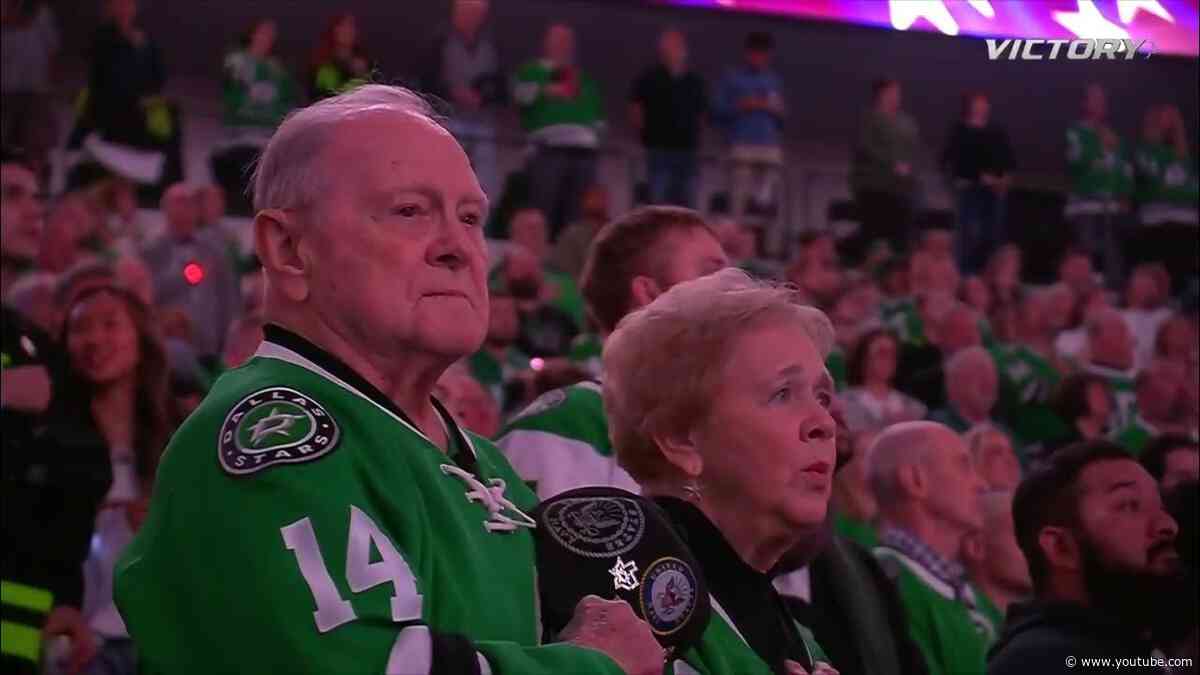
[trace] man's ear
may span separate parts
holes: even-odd
[[[272,281],[271,285],[293,302],[301,302],[307,299],[310,291],[309,282],[310,265],[308,256],[304,254],[300,236],[301,226],[293,215],[283,209],[265,209],[257,213],[254,222],[255,248],[266,277]]]
[[[911,497],[921,499],[926,498],[932,487],[925,472],[919,464],[915,462],[901,465],[897,471],[898,484],[905,493]]]
[[[1066,528],[1055,526],[1044,526],[1038,534],[1038,544],[1047,561],[1049,567],[1077,572],[1081,570],[1082,564],[1079,545],[1073,532]]]
[[[632,278],[630,291],[634,306],[639,308],[648,305],[657,297],[663,293],[665,289],[661,288],[658,282],[649,276],[640,275]]]
[[[704,462],[690,434],[665,434],[656,435],[653,439],[660,450],[668,461],[682,474],[692,479],[696,478],[703,472]]]

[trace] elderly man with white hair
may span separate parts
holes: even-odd
[[[1135,365],[1135,342],[1127,323],[1119,311],[1106,307],[1090,312],[1085,321],[1087,340],[1086,359],[1081,368],[1082,372],[1094,375],[1104,380],[1116,402],[1115,419],[1111,421],[1114,428],[1122,426],[1132,420],[1136,401],[1135,389],[1137,373]]]
[[[264,342],[251,360],[222,377],[172,440],[162,460],[147,521],[118,566],[115,585],[118,605],[148,671],[179,673],[604,673],[660,673],[665,653],[627,604],[585,597],[558,645],[542,646],[530,516],[536,499],[490,442],[465,432],[432,394],[443,371],[481,345],[488,321],[483,232],[488,206],[464,152],[418,96],[402,88],[371,84],[320,102],[287,117],[263,152],[255,177],[256,247],[266,279]]]
[[[984,672],[986,649],[996,630],[978,609],[977,592],[969,582],[960,557],[965,536],[983,526],[979,498],[985,487],[960,436],[949,428],[933,422],[906,422],[884,429],[871,448],[868,478],[878,504],[879,542],[875,554],[896,585],[908,620],[910,635],[921,650],[932,675]]]
[[[833,343],[833,326],[820,310],[803,305],[795,289],[752,280],[744,271],[728,269],[675,286],[623,319],[605,342],[603,398],[618,462],[663,511],[681,539],[687,543],[704,573],[715,609],[699,646],[683,655],[692,668],[707,674],[796,673],[798,666],[818,674],[830,671],[815,643],[786,610],[769,574],[789,551],[823,525],[832,489],[835,458],[834,385],[823,361]]]
[[[964,349],[949,357],[944,368],[945,374],[946,406],[930,413],[930,419],[942,423],[961,434],[979,425],[997,425],[992,419],[992,411],[998,398],[998,380],[994,361],[987,350],[978,345]]]
[[[994,490],[982,495],[981,504],[983,527],[970,533],[964,541],[962,556],[970,577],[975,585],[980,609],[998,633],[991,638],[997,639],[1010,604],[1030,598],[1033,590],[1029,567],[1016,539],[1012,510],[1013,490]]]

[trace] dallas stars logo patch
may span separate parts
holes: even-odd
[[[228,414],[221,428],[218,451],[220,464],[227,473],[234,475],[249,475],[275,465],[313,461],[331,452],[337,445],[341,432],[336,422],[320,404],[295,390],[283,387],[274,387],[258,391],[240,401]]]

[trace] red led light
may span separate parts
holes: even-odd
[[[193,285],[197,285],[201,283],[205,277],[206,273],[202,265],[196,262],[189,262],[184,266],[183,275],[188,284]]]

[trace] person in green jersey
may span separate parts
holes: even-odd
[[[464,153],[421,98],[400,86],[368,85],[319,102],[288,117],[266,148],[255,175],[256,247],[265,271],[265,340],[251,361],[224,374],[170,442],[161,462],[147,520],[117,565],[115,597],[147,673],[530,673],[658,674],[665,653],[627,604],[590,597],[580,602],[573,623],[556,644],[542,645],[530,512],[537,501],[490,442],[464,431],[432,394],[442,372],[481,344],[487,324],[486,259],[482,229],[488,205]]]
[[[987,618],[987,625],[997,631],[989,636],[989,644],[993,644],[1002,630],[1005,613],[1013,603],[1026,599],[1032,594],[1032,582],[1024,556],[1016,540],[1011,507],[1014,493],[1010,490],[993,490],[986,493],[981,500],[983,527],[970,533],[964,540],[963,561],[977,592],[980,612]]]
[[[1175,364],[1162,360],[1156,360],[1138,374],[1135,383],[1135,404],[1132,414],[1123,427],[1117,429],[1113,439],[1135,455],[1139,455],[1148,442],[1159,435],[1169,433],[1181,433],[1186,435],[1194,433],[1191,404],[1186,393],[1188,375]]]
[[[794,672],[792,662],[814,672],[828,672],[824,657],[807,629],[791,617],[769,574],[784,556],[824,524],[833,481],[836,425],[830,411],[836,393],[823,361],[833,342],[833,326],[822,312],[804,304],[800,293],[791,287],[753,280],[746,272],[731,268],[674,286],[645,307],[624,317],[604,347],[604,405],[619,462],[663,511],[699,563],[711,594],[714,611],[700,644],[683,654],[692,670],[710,675]]]
[[[994,344],[989,350],[995,362],[999,381],[999,398],[996,415],[1013,433],[1014,440],[1024,460],[1028,447],[1063,435],[1062,423],[1048,407],[1049,397],[1063,376],[1059,360],[1055,357],[1054,342],[1059,330],[1066,327],[1074,295],[1066,284],[1058,283],[1046,289],[1029,293],[1021,300],[1012,341]]]
[[[1009,607],[1003,634],[989,654],[988,675],[1021,675],[1064,671],[1095,658],[1149,660],[1157,641],[1151,630],[1181,602],[1194,603],[1194,591],[1187,593],[1175,542],[1179,526],[1164,507],[1157,483],[1122,447],[1105,441],[1087,441],[1064,448],[1024,479],[1014,495],[1012,511],[1017,540],[1028,564],[1034,590],[1032,600]]]
[[[1158,105],[1149,107],[1145,114],[1142,139],[1134,151],[1136,198],[1139,208],[1139,220],[1142,225],[1159,225],[1168,223],[1197,224],[1197,203],[1200,198],[1200,186],[1194,161],[1189,156],[1189,146],[1182,114],[1176,105]]]
[[[968,534],[984,526],[978,499],[985,487],[960,436],[946,426],[931,422],[909,422],[893,425],[881,433],[871,448],[868,478],[879,506],[880,544],[874,552],[898,590],[908,619],[910,634],[923,653],[931,675],[982,674],[987,646],[996,629],[980,609],[977,590],[972,586],[961,561],[963,542]]]
[[[1112,428],[1121,428],[1132,418],[1135,406],[1135,383],[1137,372],[1135,365],[1134,340],[1128,324],[1117,310],[1106,307],[1090,312],[1085,321],[1087,338],[1086,359],[1080,368],[1081,372],[1097,376],[1105,381],[1116,403],[1115,417],[1110,421]]]
[[[727,266],[728,261],[718,241],[700,214],[680,207],[652,206],[637,208],[602,228],[591,244],[582,279],[582,288],[593,323],[605,334],[610,333],[627,313],[643,306],[677,283],[703,276]],[[617,465],[611,445],[600,387],[592,381],[546,392],[504,426],[497,443],[522,478],[533,484],[542,500],[567,490],[588,485],[605,485],[638,491],[637,484]]]
[[[978,426],[998,426],[991,416],[998,397],[998,379],[995,364],[989,352],[981,346],[976,345],[962,349],[950,356],[944,365],[946,398],[946,405],[930,413],[929,419],[942,423],[959,433],[964,433]]]
[[[1121,254],[1118,243],[1118,223],[1129,210],[1133,184],[1133,170],[1122,140],[1107,123],[1107,104],[1105,91],[1100,85],[1090,84],[1085,91],[1082,119],[1071,125],[1066,132],[1067,149],[1066,160],[1071,185],[1063,214],[1075,231],[1075,235],[1096,260],[1102,261],[1100,266],[1109,284],[1117,284],[1121,270]]]

